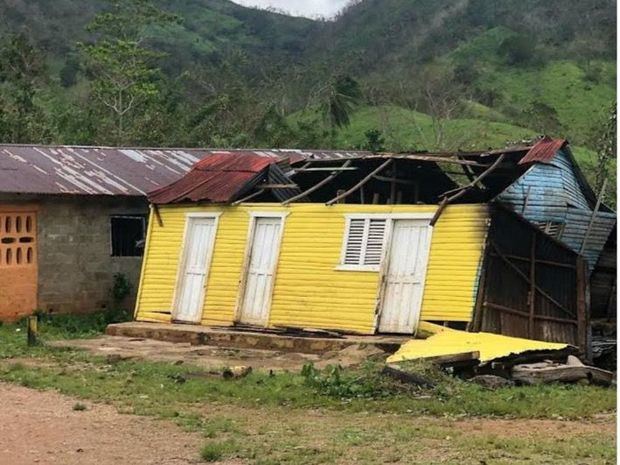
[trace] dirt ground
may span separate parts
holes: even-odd
[[[131,359],[172,362],[172,363],[185,362],[206,369],[215,369],[234,366],[250,366],[254,369],[265,369],[298,371],[307,363],[313,363],[318,369],[330,364],[338,364],[342,366],[349,366],[358,364],[374,356],[386,358],[387,354],[372,346],[356,344],[338,352],[330,352],[320,355],[267,350],[245,349],[238,349],[210,346],[197,346],[186,343],[174,343],[148,339],[117,336],[101,336],[96,338],[60,341],[55,341],[49,345],[83,349],[95,355],[118,357],[125,359]]]
[[[201,435],[183,431],[172,423],[133,415],[120,414],[111,406],[82,402],[86,407],[84,411],[75,410],[76,400],[50,391],[42,392],[26,388],[0,383],[0,395],[3,400],[0,410],[0,464],[23,465],[39,464],[86,465],[115,465],[121,463],[136,465],[178,465],[203,463],[199,457],[199,451],[205,440]],[[450,439],[442,437],[449,431],[458,436],[465,434],[471,438],[488,436],[529,437],[535,440],[555,440],[581,434],[610,435],[615,429],[614,415],[603,415],[587,422],[572,422],[549,420],[513,420],[467,419],[457,421],[429,418],[415,418],[416,425],[438,431],[441,439],[434,442],[432,447],[424,447],[427,461],[432,450],[437,454],[437,460],[441,462],[450,457],[455,459],[447,445]],[[350,416],[340,412],[306,411],[284,411],[280,412],[269,411],[274,429],[283,424],[288,428],[302,427],[304,433],[320,441],[328,440],[322,436],[326,429],[336,431],[344,426],[350,429],[370,425],[376,431],[394,422],[393,415],[380,415],[370,418],[363,414]],[[248,418],[248,410],[229,405],[209,406],[209,415],[219,419],[223,414],[228,418]],[[250,415],[263,425],[266,412],[258,410]],[[230,465],[246,463],[238,460],[219,462]],[[246,426],[253,430],[254,422],[250,421]]]
[[[79,402],[87,408],[82,411],[74,410],[77,401],[53,392],[41,392],[21,387],[4,384],[0,384],[0,464],[21,465],[41,464],[82,465],[116,465],[122,463],[134,465],[149,465],[162,464],[179,465],[199,463],[199,447],[203,444],[200,435],[185,433],[174,424],[143,417],[119,414],[113,406]]]

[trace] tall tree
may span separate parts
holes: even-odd
[[[336,130],[350,125],[350,116],[353,111],[360,103],[363,97],[363,93],[359,84],[356,80],[349,76],[345,75],[340,75],[329,80],[327,84],[320,88],[317,94],[323,114],[329,123],[332,131],[332,139],[335,134]]]
[[[609,111],[604,122],[600,126],[596,142],[597,152],[595,174],[595,188],[597,193],[601,191],[604,181],[610,176],[615,165],[614,161],[617,159],[617,111],[616,102],[614,102]]]
[[[108,115],[115,134],[115,143],[122,144],[130,141],[130,126],[138,115],[147,113],[144,108],[158,101],[162,95],[161,74],[156,61],[165,55],[147,47],[146,32],[147,28],[156,25],[165,25],[178,21],[176,16],[157,8],[148,0],[124,0],[122,1],[111,1],[110,10],[97,14],[86,30],[95,34],[96,39],[93,43],[81,44],[84,55],[86,68],[92,79],[92,93],[95,103],[101,106],[101,113]]]
[[[45,83],[46,71],[43,56],[22,34],[6,36],[0,43],[0,141],[11,143],[27,142],[32,143],[48,141],[51,135],[43,110],[36,98]]]

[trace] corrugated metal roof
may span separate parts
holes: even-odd
[[[20,145],[0,145],[0,193],[102,195],[144,196],[148,192],[177,180],[188,172],[191,167],[205,155],[205,151],[198,149],[149,149],[85,147]]]
[[[568,142],[564,139],[553,139],[546,136],[535,144],[519,162],[520,165],[531,163],[548,163],[555,157],[556,153],[564,147]]]
[[[175,182],[188,173],[192,166],[205,157],[216,155],[224,151],[195,148],[128,148],[73,146],[57,146],[9,144],[0,144],[0,193],[100,195],[144,196],[148,193]],[[240,155],[249,154],[260,157],[275,158],[287,157],[293,162],[306,159],[353,158],[365,156],[364,152],[334,151],[267,150],[229,150],[224,152]]]
[[[463,157],[482,157],[491,153],[509,152],[530,150],[521,163],[546,160],[556,144],[560,142],[544,138],[533,147],[520,146],[488,152],[446,153],[378,154],[360,151],[306,150],[287,149],[267,150],[218,150],[194,148],[187,149],[161,148],[129,148],[65,146],[19,145],[0,145],[0,192],[9,193],[142,196],[175,182],[187,174],[195,163],[204,158],[226,153],[234,155],[238,158],[252,157],[277,159],[286,158],[293,164],[305,160],[332,160],[381,157],[400,158],[437,162],[450,160],[461,164],[477,164],[475,160],[462,160]]]
[[[217,203],[225,203],[233,201],[236,197],[261,176],[268,166],[277,162],[280,159],[273,156],[264,156],[248,151],[236,151],[234,152],[216,152],[198,162],[186,176],[169,185],[152,192],[149,196],[149,201],[156,204],[167,204],[188,201],[207,201]]]

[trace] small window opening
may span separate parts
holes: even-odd
[[[536,226],[538,226],[541,231],[554,238],[560,239],[563,233],[565,227],[564,223],[551,221],[543,221],[541,222],[535,222]]]
[[[385,245],[387,219],[369,218],[353,218],[348,221],[348,228],[346,234],[343,252],[342,265],[349,266],[357,266],[363,268],[376,268],[380,265]]]
[[[146,218],[143,216],[111,216],[111,234],[112,256],[121,257],[139,257],[143,255],[144,251],[144,243],[146,227]]]

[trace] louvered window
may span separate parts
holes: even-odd
[[[359,267],[377,267],[380,265],[385,243],[387,219],[365,218],[351,218],[348,222],[348,228],[345,239],[342,264],[346,266]]]
[[[550,236],[555,238],[560,239],[563,233],[564,229],[564,224],[559,222],[548,221],[544,222],[534,222],[542,231]]]

